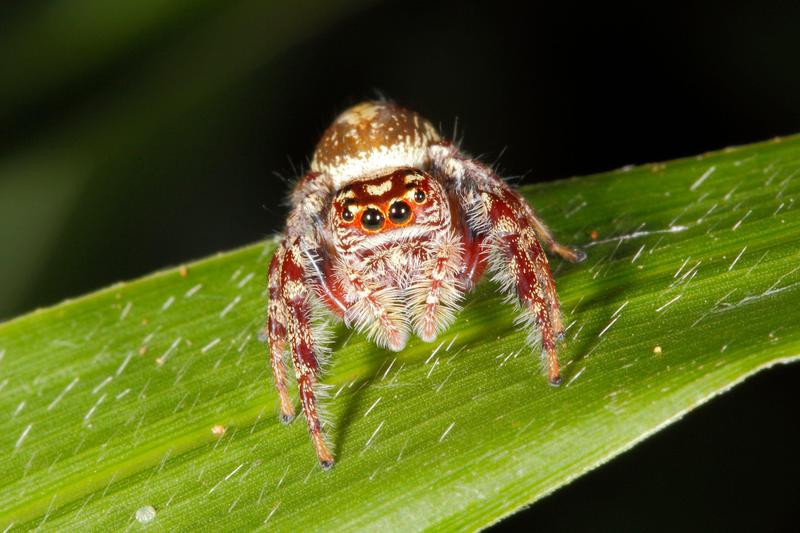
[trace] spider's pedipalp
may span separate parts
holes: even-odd
[[[358,331],[366,333],[367,337],[380,346],[395,351],[401,351],[405,346],[409,338],[408,326],[403,304],[400,293],[396,288],[389,286],[380,289],[375,287],[350,266],[345,263],[339,263],[339,278],[345,286],[344,292],[353,296],[352,300],[345,314],[345,322],[348,327],[355,327]]]
[[[425,342],[431,342],[455,320],[463,293],[459,286],[458,277],[463,264],[463,248],[460,238],[451,231],[433,244],[433,251],[430,258],[424,262],[421,269],[423,275],[409,288],[408,295],[412,308],[412,319],[416,334]]]

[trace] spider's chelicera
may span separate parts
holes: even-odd
[[[279,395],[281,420],[288,424],[296,413],[287,391],[284,352],[290,352],[295,371],[302,408],[320,464],[327,470],[334,461],[321,426],[318,378],[321,364],[327,355],[324,331],[314,325],[329,311],[343,319],[346,325],[367,333],[376,344],[395,351],[403,350],[411,333],[430,343],[453,322],[463,296],[488,269],[503,291],[517,300],[530,346],[540,346],[549,381],[556,386],[560,381],[556,343],[564,334],[554,281],[540,239],[551,252],[571,261],[581,261],[585,256],[581,251],[558,244],[524,199],[489,167],[463,153],[455,144],[442,138],[431,123],[418,114],[386,101],[361,103],[341,114],[323,135],[315,150],[310,171],[301,179],[291,194],[292,207],[282,240],[268,269],[269,303],[267,330],[274,381]]]

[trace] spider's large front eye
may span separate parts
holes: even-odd
[[[374,208],[368,208],[363,214],[361,218],[361,223],[364,228],[371,231],[377,231],[383,226],[384,222],[384,217],[382,213],[378,210]]]
[[[400,201],[396,201],[390,206],[388,214],[390,220],[395,224],[399,225],[408,221],[411,215],[411,208],[406,202]]]

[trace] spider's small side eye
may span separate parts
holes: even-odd
[[[351,199],[347,199],[343,204],[342,208],[341,217],[344,221],[349,222],[353,221],[355,217],[354,211],[350,209],[357,203]]]
[[[384,216],[380,211],[374,208],[368,208],[363,214],[361,218],[361,225],[366,229],[372,231],[377,231],[384,225]]]
[[[421,189],[417,189],[414,194],[414,201],[419,204],[420,204],[424,203],[426,199],[426,195],[424,191]]]

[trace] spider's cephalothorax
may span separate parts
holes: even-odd
[[[564,334],[553,277],[539,239],[552,252],[573,262],[584,259],[583,252],[558,244],[525,200],[487,166],[467,156],[455,144],[441,139],[434,127],[421,116],[387,101],[361,103],[340,115],[323,135],[315,151],[310,172],[302,178],[292,193],[292,211],[287,221],[284,237],[269,267],[269,312],[267,329],[274,380],[279,394],[281,419],[288,423],[295,415],[287,390],[283,352],[291,353],[303,411],[320,464],[327,469],[334,463],[320,424],[317,380],[326,351],[323,333],[314,320],[327,309],[343,319],[346,325],[366,332],[377,344],[396,351],[402,350],[412,332],[429,343],[453,321],[463,294],[471,289],[487,268],[504,291],[518,301],[531,346],[540,344],[550,384],[560,384],[556,343]]]

